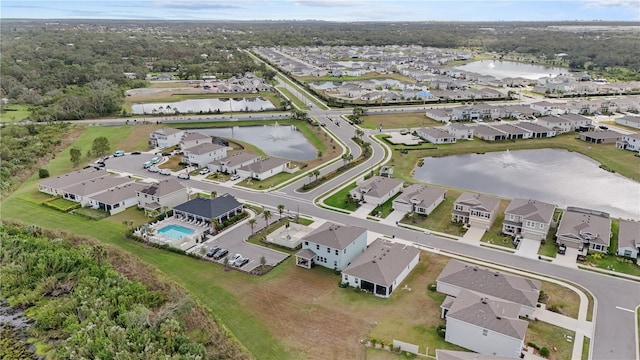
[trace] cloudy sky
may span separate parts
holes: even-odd
[[[143,0],[117,1],[85,0],[66,1],[55,0],[0,0],[0,18],[69,19],[145,19],[168,20],[302,20],[355,21],[427,21],[431,20],[484,21],[604,20],[623,21],[640,21],[640,0],[540,0],[536,1],[518,0],[505,1],[475,0],[298,0]]]

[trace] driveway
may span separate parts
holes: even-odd
[[[366,219],[369,214],[377,206],[374,204],[364,203],[355,211],[350,214],[352,216],[358,217],[359,218]]]
[[[482,238],[486,230],[482,228],[478,228],[470,227],[461,239],[457,241],[464,243],[479,246]]]
[[[576,262],[579,251],[578,249],[567,247],[565,255],[557,254],[555,259],[551,262],[558,265],[576,268],[577,266]]]
[[[540,240],[533,240],[525,238],[521,240],[517,250],[516,250],[515,254],[521,256],[533,259],[538,259],[538,251],[540,244]]]
[[[406,213],[406,212],[402,211],[394,210],[385,218],[379,222],[387,225],[396,226],[399,221],[403,218]]]

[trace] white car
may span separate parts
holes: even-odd
[[[210,169],[208,168],[202,168],[204,169],[200,170],[199,174],[201,175],[205,175],[209,173],[210,173]]]
[[[230,258],[229,259],[229,264],[235,264],[235,263],[238,259],[242,259],[242,255],[237,253]]]
[[[153,173],[158,173],[160,171],[157,167],[153,166],[150,166],[147,170]]]
[[[185,173],[187,172],[183,173],[180,173],[176,176],[180,179],[190,179],[190,177],[189,173]]]
[[[235,181],[240,179],[241,178],[240,175],[236,175],[238,174],[234,175],[230,178],[230,181]]]
[[[160,169],[159,172],[159,174],[164,175],[171,175],[171,171],[168,169]]]

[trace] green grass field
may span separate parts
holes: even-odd
[[[354,202],[348,202],[347,200],[349,196],[349,191],[355,188],[357,184],[353,183],[346,187],[345,187],[331,196],[324,200],[324,204],[330,206],[343,209],[350,211],[355,211],[357,208],[357,204]]]
[[[28,109],[32,106],[28,105],[10,104],[12,105],[5,105],[2,112],[0,112],[0,122],[6,123],[10,123],[19,122],[27,118],[31,114]]]
[[[488,231],[487,230],[480,241],[504,247],[511,249],[515,249],[515,245],[514,245],[510,236],[501,234],[502,224],[504,220],[504,211],[507,207],[510,201],[503,199],[500,202],[496,218]]]
[[[462,236],[467,231],[462,231],[461,226],[451,222],[451,213],[453,209],[453,205],[455,201],[462,192],[462,191],[449,189],[443,202],[427,216],[419,215],[415,214],[411,215],[407,214],[401,222],[426,229],[458,236]]]
[[[297,97],[292,94],[287,88],[282,87],[278,87],[278,90],[282,92],[283,94],[287,96],[296,107],[301,110],[309,110],[309,107],[305,104]]]

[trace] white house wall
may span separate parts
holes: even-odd
[[[308,246],[304,240],[302,244],[302,249],[311,249],[316,255],[315,264],[331,269],[336,269],[341,271],[347,266],[358,256],[364,252],[367,246],[367,233],[365,232],[344,249],[337,249],[328,247],[324,245],[308,242]],[[319,257],[325,258],[326,261],[321,262]]]
[[[473,325],[447,316],[445,341],[446,341],[482,354],[508,357],[515,358],[519,358],[524,344],[522,340],[514,338],[486,329],[487,335],[483,336],[483,328],[479,326]]]
[[[410,212],[414,209],[412,209],[412,204],[410,203],[407,204],[407,203],[396,201],[395,200],[392,204],[392,206],[395,211]]]

